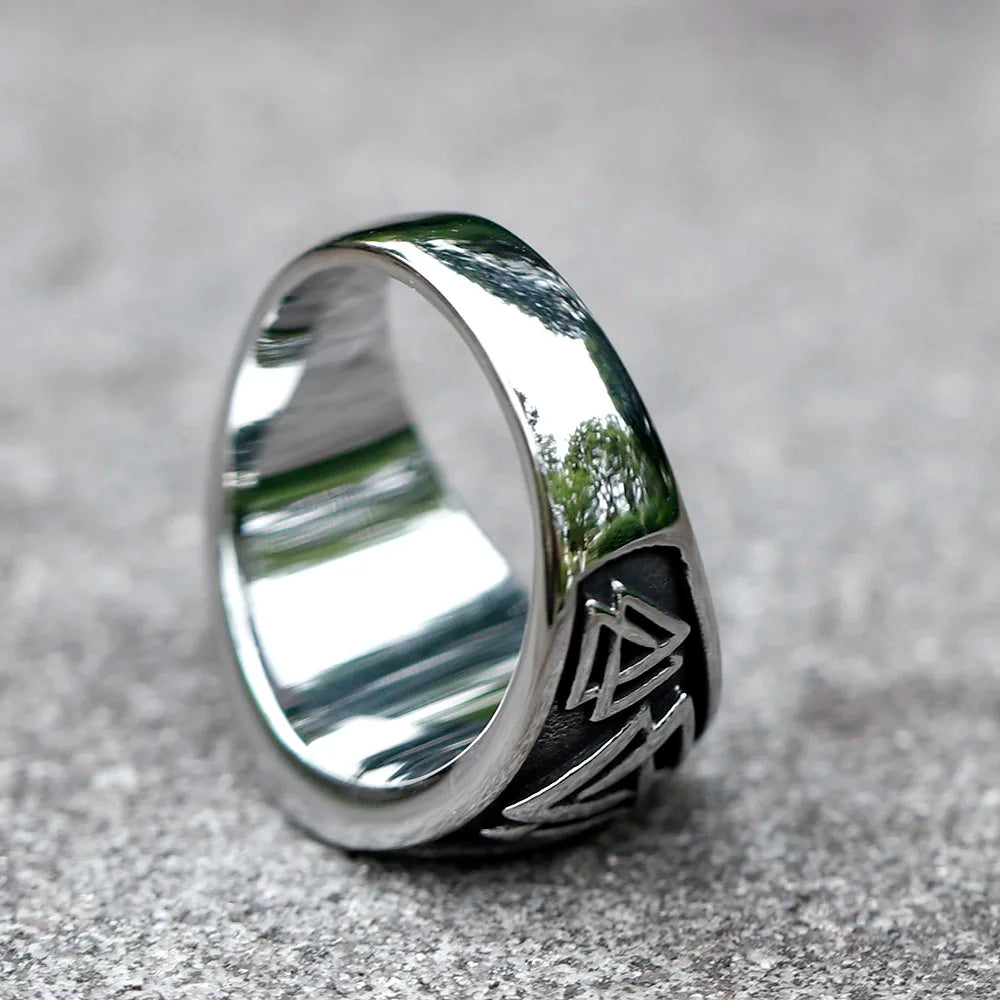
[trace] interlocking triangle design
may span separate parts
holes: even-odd
[[[692,630],[687,623],[651,605],[616,579],[611,580],[612,602],[610,608],[593,598],[585,603],[587,619],[578,666],[566,704],[568,710],[590,701],[595,701],[591,721],[602,720],[636,703],[673,676],[682,666],[683,658],[677,651]],[[650,651],[633,663],[622,666],[622,644],[624,640]],[[610,644],[604,657],[601,640],[604,629],[610,634]],[[628,684],[627,692],[619,690]]]
[[[499,840],[518,840],[529,835],[536,841],[561,838],[605,823],[645,794],[657,775],[656,753],[677,733],[681,733],[681,742],[675,764],[684,758],[694,738],[695,719],[692,701],[686,693],[675,687],[673,703],[661,719],[654,721],[649,704],[643,705],[620,730],[593,753],[547,786],[504,809],[503,816],[511,823],[482,830],[483,836]],[[628,778],[637,775],[635,785],[629,788]]]

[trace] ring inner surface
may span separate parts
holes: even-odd
[[[503,557],[460,504],[443,488],[412,424],[401,394],[387,334],[386,285],[390,279],[372,268],[344,266],[313,274],[281,299],[265,319],[236,376],[226,425],[233,458],[226,485],[239,578],[259,653],[280,706],[305,747],[303,758],[336,780],[373,789],[398,788],[423,780],[452,762],[481,733],[498,706],[518,659],[527,613],[527,598]]]

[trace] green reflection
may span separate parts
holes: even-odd
[[[677,499],[670,483],[649,457],[649,450],[631,429],[622,425],[621,418],[615,415],[587,421],[575,429],[562,453],[551,435],[536,435],[545,480],[557,529],[563,541],[563,569],[568,579],[589,561],[610,554],[626,544],[668,526],[677,516]]]
[[[356,236],[363,242],[410,241],[420,243],[424,251],[496,297],[538,321],[546,331],[582,343],[602,377],[610,410],[606,416],[592,418],[579,425],[564,443],[546,431],[532,400],[515,390],[535,438],[538,468],[547,488],[555,527],[560,539],[560,574],[565,585],[589,563],[674,522],[679,514],[676,488],[665,454],[630,376],[612,346],[575,292],[541,257],[511,234],[478,217],[444,215]]]

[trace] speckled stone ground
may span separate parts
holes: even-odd
[[[0,34],[0,269],[5,357],[0,385],[0,998],[470,997],[995,997],[1000,990],[1000,183],[1000,6],[988,3],[467,4],[5,3]],[[317,845],[287,826],[240,776],[204,609],[198,515],[211,411],[236,334],[260,286],[289,255],[338,230],[390,214],[444,206],[480,211],[522,233],[566,273],[605,324],[651,406],[685,489],[718,601],[728,678],[719,720],[662,807],[565,852],[481,867],[363,860]]]

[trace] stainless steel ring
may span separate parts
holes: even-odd
[[[602,825],[640,801],[659,772],[677,765],[713,715],[720,689],[719,647],[706,581],[688,518],[660,440],[624,366],[585,306],[556,271],[514,235],[481,217],[441,215],[393,222],[318,246],[287,266],[265,291],[249,323],[227,389],[211,485],[211,574],[242,716],[269,793],[294,821],[322,839],[351,849],[477,852],[524,847],[569,837]],[[528,587],[522,588],[495,547],[439,481],[405,409],[388,343],[384,299],[388,278],[415,288],[451,322],[479,363],[505,413],[531,497],[535,562]]]

